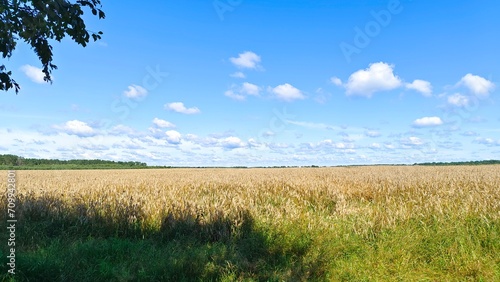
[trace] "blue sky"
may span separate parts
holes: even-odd
[[[354,1],[248,1],[242,0],[188,1],[149,1],[144,6],[131,1],[103,1],[105,20],[88,18],[87,26],[91,30],[104,32],[102,40],[83,48],[67,39],[54,43],[54,62],[59,68],[53,72],[53,84],[43,83],[38,59],[26,44],[19,44],[10,60],[1,62],[9,68],[22,88],[17,96],[13,91],[0,94],[0,152],[39,158],[133,160],[155,165],[204,166],[321,165],[400,163],[500,159],[500,117],[499,104],[500,50],[498,1],[418,1],[414,0]]]

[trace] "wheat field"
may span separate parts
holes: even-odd
[[[223,244],[234,253],[216,258],[200,254],[202,265],[192,278],[215,280],[329,280],[333,281],[416,280],[464,279],[492,281],[500,278],[500,168],[493,166],[387,166],[319,168],[185,169],[17,171],[17,210],[19,222],[31,227],[26,233],[39,238],[66,238],[70,242],[82,234],[83,238],[128,238],[132,240],[159,240],[165,243],[180,242],[188,237],[204,246]],[[41,243],[35,238],[23,242],[33,255]],[[249,257],[244,252],[253,245],[266,246],[266,250]],[[126,276],[132,281],[143,276],[131,270]],[[249,233],[258,231],[263,240],[257,243]],[[7,199],[2,194],[0,209],[5,214]],[[162,277],[178,277],[189,282],[191,276],[167,276]],[[248,239],[244,245],[234,242]],[[41,226],[33,223],[51,222]]]

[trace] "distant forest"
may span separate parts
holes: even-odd
[[[176,168],[173,166],[148,166],[147,163],[130,161],[116,161],[93,159],[94,160],[82,159],[68,160],[48,159],[26,158],[10,154],[0,154],[0,170],[13,169],[67,169],[129,169],[152,168]],[[500,160],[485,160],[481,161],[449,162],[416,163],[412,165],[429,166],[441,166],[464,165],[483,165],[500,164]],[[276,168],[299,167],[297,166],[271,166],[267,167],[263,166],[259,166],[259,168]],[[300,166],[305,167],[316,168],[325,166],[310,165],[312,166]],[[235,166],[231,168],[248,168],[245,166]],[[207,167],[200,166],[194,168],[205,168]],[[393,165],[391,164],[382,164],[385,165]],[[357,167],[361,165],[353,165]],[[348,167],[352,165],[347,165]]]
[[[416,164],[414,165],[431,166],[436,166],[455,165],[483,165],[500,164],[500,160],[484,160],[482,161],[474,161],[454,162],[442,162],[422,163]]]
[[[69,160],[47,159],[26,158],[10,154],[0,155],[0,169],[108,169],[141,168],[148,168],[147,164],[143,162],[135,162],[131,161],[127,162],[103,160],[96,159],[92,160]]]

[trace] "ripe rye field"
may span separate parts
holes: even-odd
[[[259,169],[172,169],[114,170],[17,171],[17,183],[16,276],[7,276],[7,230],[0,233],[2,261],[0,279],[6,281],[462,281],[500,281],[500,166],[478,166],[420,167],[416,166]],[[2,227],[6,221],[7,197],[2,192],[0,203]],[[0,187],[6,192],[5,180]]]

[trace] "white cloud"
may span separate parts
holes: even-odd
[[[145,147],[140,144],[137,140],[125,139],[127,140],[120,140],[120,142],[118,142],[112,145],[113,148],[124,149],[136,150],[141,149],[145,149]]]
[[[354,145],[350,144],[347,144],[347,145],[344,143],[341,142],[332,144],[335,148],[340,149],[346,149],[347,147],[347,146],[351,147]]]
[[[246,82],[245,82],[239,87],[235,86],[237,85],[232,85],[230,89],[225,92],[225,96],[238,100],[242,101],[246,99],[246,96],[250,95],[253,96],[259,96],[260,91],[260,87],[254,84]]]
[[[233,99],[241,101],[245,100],[245,96],[240,94],[235,93],[235,90],[230,89],[224,92],[225,97],[226,96]]]
[[[279,85],[269,90],[275,94],[277,98],[286,101],[292,101],[298,99],[304,99],[305,97],[301,91],[293,86],[287,83],[281,85]]]
[[[365,134],[366,136],[371,137],[380,137],[381,135],[381,133],[377,131],[373,130],[368,130],[370,131],[366,131]]]
[[[67,121],[64,125],[60,126],[58,125],[52,126],[56,129],[58,129],[68,134],[83,137],[91,136],[95,134],[95,130],[86,123],[78,120],[70,120],[72,121]]]
[[[330,80],[333,84],[337,86],[341,86],[342,84],[341,78],[340,80],[338,77],[332,77]]]
[[[172,123],[165,120],[160,119],[158,118],[154,118],[153,120],[153,124],[160,128],[172,128],[176,126]]]
[[[487,97],[490,93],[495,87],[494,83],[482,77],[474,75],[468,73],[460,80],[458,84],[461,85],[465,85],[473,93],[478,96],[485,97]]]
[[[0,134],[9,134],[10,138],[0,140],[0,148],[18,148],[14,145],[23,144],[22,148],[12,152],[28,157],[71,159],[80,158],[96,158],[128,161],[129,160],[145,162],[152,165],[195,166],[225,166],[244,165],[248,166],[287,165],[312,165],[391,163],[412,163],[426,161],[421,155],[438,152],[435,148],[429,149],[430,144],[439,148],[436,161],[460,158],[487,159],[491,157],[491,150],[499,150],[500,138],[494,135],[481,137],[476,134],[465,141],[472,142],[475,147],[483,147],[490,150],[472,150],[470,155],[463,155],[460,150],[460,155],[451,155],[452,151],[458,151],[454,140],[447,143],[442,140],[450,140],[449,136],[434,136],[439,139],[432,142],[419,139],[425,137],[417,135],[392,135],[387,137],[396,137],[395,141],[370,139],[365,142],[346,142],[335,139],[320,139],[310,143],[301,143],[290,139],[284,143],[261,139],[243,138],[231,132],[199,136],[182,132],[161,130],[152,124],[152,128],[160,132],[159,137],[154,137],[147,130],[137,133],[136,137],[124,134],[114,135],[99,130],[90,123],[88,125],[96,130],[97,135],[82,138],[73,134],[45,134],[39,131],[28,132],[17,130],[0,129]],[[361,134],[373,129],[359,128],[355,130]],[[65,122],[59,126],[66,126]],[[69,124],[68,128],[75,127]]]
[[[481,144],[489,146],[500,146],[500,140],[495,140],[492,138],[477,137],[474,141],[475,142],[479,144]]]
[[[207,148],[217,148],[215,147],[226,149],[245,148],[249,146],[239,138],[231,135],[227,136],[225,133],[221,135],[219,134],[214,134],[209,137],[199,137],[195,135],[191,134],[187,134],[183,139],[189,142],[194,145]],[[255,141],[254,144],[255,146]]]
[[[170,130],[165,132],[166,138],[167,141],[172,144],[179,144],[181,141],[181,137],[182,137],[180,133],[174,130]]]
[[[260,87],[254,84],[246,82],[245,82],[239,87],[235,86],[237,85],[232,85],[230,89],[223,93],[227,96],[234,99],[242,101],[245,100],[246,96],[250,95],[253,96],[259,96],[260,91]]]
[[[257,86],[257,85],[246,82],[244,82],[242,86],[242,92],[247,94],[249,95],[258,96],[260,92],[260,87]]]
[[[376,92],[396,89],[402,85],[401,79],[393,74],[393,66],[383,62],[376,63],[370,64],[368,68],[364,70],[359,70],[349,76],[348,82],[345,85],[347,95],[356,95],[370,97]]]
[[[267,137],[265,138],[275,136],[275,133],[272,131],[268,130],[264,132],[260,135],[263,137]]]
[[[347,134],[341,139],[345,142],[352,142],[364,139],[364,135],[360,134]]]
[[[412,137],[405,138],[400,140],[400,143],[405,147],[411,147],[423,145],[425,143],[420,138],[412,136]]]
[[[42,69],[29,65],[24,65],[20,68],[24,73],[24,74],[34,82],[37,83],[42,84],[47,82],[44,81],[44,77],[45,75],[42,71]]]
[[[128,85],[128,90],[124,91],[123,93],[126,97],[131,98],[141,98],[146,96],[147,94],[147,90],[144,88],[140,86],[134,84],[129,86]]]
[[[416,79],[418,80],[414,80],[412,83],[408,83],[404,86],[406,86],[406,88],[415,90],[419,92],[424,96],[428,97],[432,95],[432,87],[430,82],[422,80]]]
[[[200,113],[200,111],[197,107],[187,108],[186,108],[182,102],[172,102],[174,103],[169,103],[164,105],[165,109],[171,110],[179,113],[188,114],[195,114]]]
[[[384,144],[384,147],[387,149],[392,150],[396,148],[395,145],[388,143],[389,144]]]
[[[383,147],[378,143],[373,143],[369,145],[369,148],[376,150],[374,149],[380,149]]]
[[[258,67],[258,63],[261,61],[261,57],[254,53],[249,51],[245,51],[247,52],[242,53],[241,52],[237,58],[231,57],[230,60],[235,66],[242,68],[256,69]]]
[[[136,135],[138,134],[133,128],[126,126],[122,124],[120,124],[115,126],[108,132],[112,135]]]
[[[236,78],[244,78],[246,77],[244,73],[242,72],[236,72],[232,74],[229,76]]]
[[[442,119],[438,117],[433,116],[435,117],[425,117],[417,119],[413,122],[413,125],[416,127],[425,127],[442,125],[443,123]]]
[[[239,138],[237,137],[231,136],[225,138],[220,141],[220,145],[224,148],[229,149],[233,149],[238,148],[245,147],[245,143]]]
[[[462,133],[461,134],[461,135],[466,136],[476,136],[479,134],[473,131],[467,131]]]
[[[351,142],[334,142],[334,141],[330,139],[326,139],[316,143],[302,143],[301,145],[302,147],[306,152],[310,150],[319,151],[331,152],[333,148],[334,149],[339,152],[344,153],[349,153],[347,154],[355,153],[355,145]]]
[[[155,138],[158,139],[162,139],[164,136],[164,131],[162,129],[155,127],[149,127],[148,129],[150,136]]]
[[[266,144],[262,142],[258,141],[253,138],[249,138],[251,139],[248,139],[248,147],[251,148],[262,148],[262,149],[266,147]]]
[[[448,96],[447,100],[449,104],[455,106],[459,107],[463,107],[468,105],[470,101],[468,97],[463,95],[459,93],[455,93],[455,94]]]
[[[330,96],[331,96],[331,94],[325,91],[320,87],[316,89],[315,93],[317,94],[314,98],[315,101],[321,104],[325,104]]]
[[[100,144],[96,144],[89,143],[85,144],[81,144],[80,147],[86,150],[93,151],[102,151],[111,149],[109,147],[109,146],[104,145]]]

